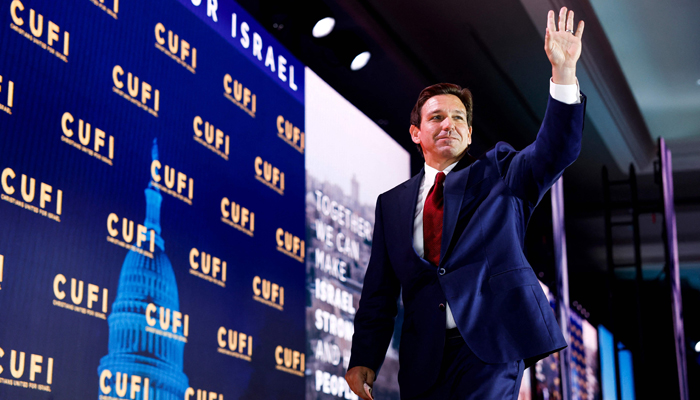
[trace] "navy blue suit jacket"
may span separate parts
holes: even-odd
[[[379,371],[393,332],[398,296],[401,289],[405,312],[399,352],[400,369],[399,382],[402,392],[417,394],[434,385],[440,368],[445,338],[446,313],[440,305],[448,301],[461,335],[477,357],[486,363],[501,363],[524,359],[530,364],[565,347],[566,343],[547,299],[523,252],[527,224],[535,207],[550,187],[579,155],[585,110],[585,96],[581,104],[568,105],[550,98],[537,140],[520,152],[502,141],[477,160],[466,155],[446,178],[444,186],[444,215],[440,264],[436,266],[419,257],[413,247],[413,224],[418,192],[423,172],[380,196],[377,201],[372,251],[357,312],[349,367],[364,366]]]

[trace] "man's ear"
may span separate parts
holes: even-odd
[[[420,140],[419,136],[420,132],[420,129],[414,125],[411,125],[409,129],[412,141],[417,144],[420,144]]]
[[[471,145],[472,141],[472,133],[473,127],[471,126],[469,126],[469,132],[467,136],[467,144],[468,146]]]

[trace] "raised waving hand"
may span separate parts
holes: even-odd
[[[567,7],[562,7],[559,13],[558,26],[555,21],[555,15],[554,11],[549,11],[547,19],[547,26],[545,38],[545,52],[552,65],[552,77],[555,84],[572,84],[576,83],[576,64],[581,54],[582,44],[582,37],[584,29],[584,21],[580,20],[574,33],[574,11],[567,11]]]

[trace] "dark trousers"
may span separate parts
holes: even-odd
[[[401,393],[401,400],[517,400],[524,369],[524,364],[523,360],[500,364],[487,364],[478,359],[467,345],[456,329],[446,331],[447,335],[441,368],[437,382],[426,392],[418,395],[411,393]]]

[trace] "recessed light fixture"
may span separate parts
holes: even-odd
[[[362,69],[368,62],[371,57],[371,53],[368,51],[364,51],[356,56],[351,63],[351,67],[350,65],[351,70],[356,71]]]
[[[700,353],[700,341],[698,341],[695,346],[695,351],[698,353]]]
[[[331,17],[326,17],[319,20],[314,26],[312,30],[312,35],[316,38],[321,38],[326,36],[331,33],[335,25],[335,19]]]

